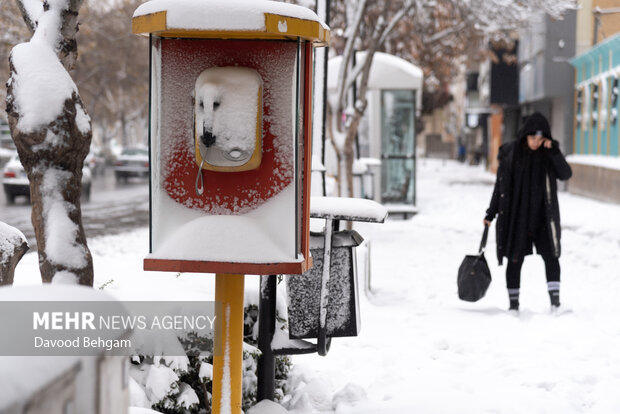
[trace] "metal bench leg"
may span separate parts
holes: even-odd
[[[326,219],[324,241],[324,247],[323,266],[321,290],[319,317],[319,328],[317,346],[317,351],[319,355],[324,356],[328,353],[330,341],[326,334],[326,324],[327,310],[329,299],[329,289],[328,285],[330,277],[331,259],[331,243],[334,223],[332,219]]]
[[[373,293],[372,292],[371,281],[371,240],[366,240],[366,256],[365,271],[366,281],[365,286],[366,296],[368,296]]]

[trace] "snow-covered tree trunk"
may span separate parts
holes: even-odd
[[[338,181],[339,187],[338,196],[353,197],[353,165],[355,158],[355,141],[358,129],[367,106],[367,98],[368,84],[372,62],[375,52],[379,49],[395,26],[409,11],[415,5],[411,2],[406,2],[401,10],[393,16],[389,16],[389,2],[384,2],[371,37],[368,41],[368,46],[364,61],[360,62],[349,72],[349,67],[353,54],[354,44],[358,36],[357,32],[365,11],[366,1],[362,1],[356,4],[348,4],[354,11],[354,16],[350,30],[350,36],[347,41],[339,74],[339,80],[336,103],[329,106],[333,115],[330,118],[334,123],[329,130],[330,134],[330,140],[336,152],[338,160]],[[356,102],[349,103],[347,108],[347,90],[357,81],[359,88]],[[339,115],[344,111],[347,115],[347,121],[343,128]]]
[[[2,222],[0,222],[0,286],[5,285],[10,285],[13,283],[15,267],[29,248],[28,243],[22,232],[17,229]]]
[[[32,221],[37,241],[41,274],[44,282],[76,283],[93,286],[92,258],[88,248],[82,223],[80,199],[83,162],[89,150],[92,135],[90,121],[80,97],[76,86],[68,72],[74,66],[77,56],[76,34],[78,29],[77,18],[83,0],[18,0],[18,4],[27,25],[34,34],[29,42],[20,44],[13,48],[10,58],[10,78],[7,83],[7,110],[12,136],[30,182],[32,207]]]

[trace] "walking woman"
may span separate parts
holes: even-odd
[[[549,123],[543,115],[537,112],[529,116],[520,130],[516,141],[501,145],[498,156],[499,164],[495,186],[490,204],[483,222],[488,226],[497,215],[496,229],[497,255],[501,266],[503,257],[507,258],[506,278],[511,312],[518,314],[521,271],[524,257],[533,253],[533,244],[545,263],[547,283],[552,312],[557,312],[560,306],[560,268],[559,259],[561,252],[560,240],[561,236],[560,217],[557,193],[557,179],[566,180],[571,177],[572,171],[559,149],[559,142],[552,139]]]

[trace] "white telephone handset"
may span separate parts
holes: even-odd
[[[196,161],[202,169],[226,172],[246,171],[259,168],[262,157],[262,96],[263,88],[261,76],[253,69],[242,67],[215,67],[204,70],[197,78],[194,93],[194,126]]]

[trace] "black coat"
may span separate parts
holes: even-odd
[[[496,231],[497,254],[500,265],[503,257],[511,257],[515,252],[511,251],[511,242],[517,219],[517,214],[511,210],[513,205],[512,200],[515,188],[520,188],[521,183],[516,181],[520,180],[521,174],[515,174],[514,169],[519,167],[515,154],[520,149],[517,145],[523,145],[523,141],[514,141],[501,146],[498,154],[499,166],[495,185],[491,201],[485,219],[491,222],[497,214]],[[544,148],[538,149],[544,153],[543,161],[544,180],[544,198],[546,227],[553,256],[560,257],[561,251],[560,241],[561,237],[560,216],[557,194],[557,179],[566,180],[572,176],[572,171],[559,149],[558,141],[553,140],[551,149]]]

